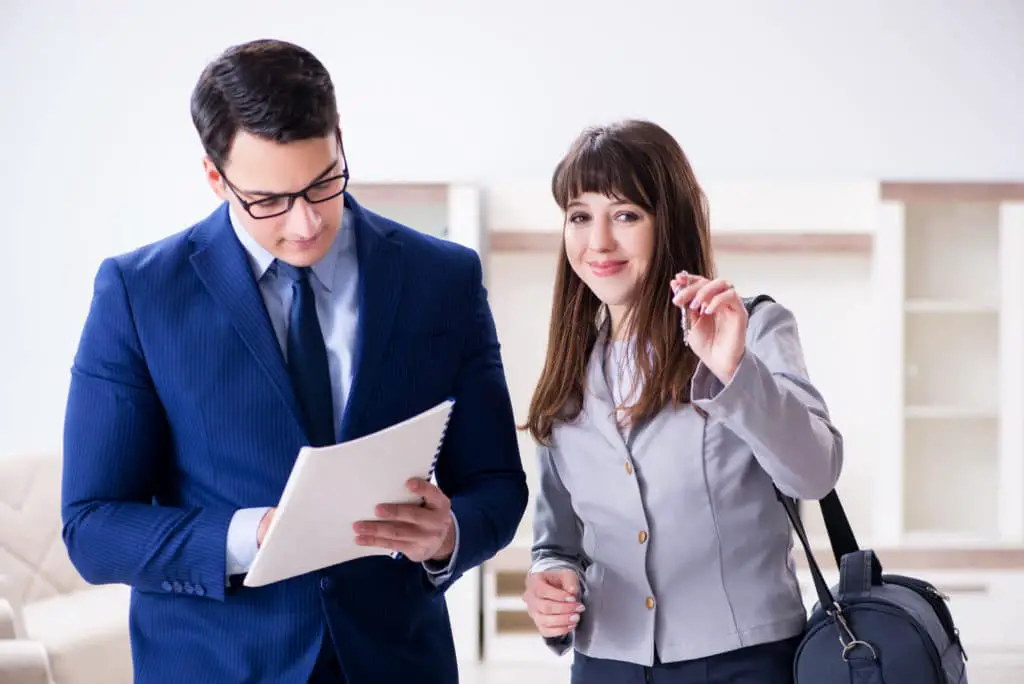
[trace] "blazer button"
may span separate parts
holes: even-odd
[[[625,468],[627,475],[632,475],[633,471],[633,469],[632,465],[628,462],[627,463],[626,461]]]
[[[646,598],[645,604],[648,609],[653,609],[655,604],[654,598],[650,596]]]
[[[646,541],[648,536],[646,532],[644,531],[640,531],[638,536],[639,542],[640,544],[644,544]]]

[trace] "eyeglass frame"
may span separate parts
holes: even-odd
[[[257,200],[249,201],[241,197],[240,193],[253,194],[238,188],[232,183],[219,165],[214,165],[225,184],[245,210],[253,219],[260,220],[278,217],[289,213],[294,206],[296,200],[300,197],[310,204],[320,204],[336,198],[344,194],[347,189],[350,178],[349,168],[344,150],[340,127],[336,132],[340,157],[332,163],[330,167],[323,172],[303,189],[292,193],[287,192],[268,194]],[[343,179],[342,188],[337,192],[327,197],[316,200],[311,199],[306,195],[313,187],[338,178]],[[253,214],[251,207],[257,205],[287,198],[287,207],[281,211],[271,214],[259,216]],[[326,176],[339,162],[343,165],[342,173],[332,176]]]

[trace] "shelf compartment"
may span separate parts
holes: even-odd
[[[906,345],[904,358],[905,380],[904,405],[920,414],[934,413],[969,414],[992,411],[999,398],[999,317],[988,313],[959,313],[946,315],[914,314],[905,318]]]
[[[997,302],[999,292],[999,205],[995,203],[974,202],[957,204],[909,204],[906,209],[906,268],[905,295],[908,300],[968,301]]]
[[[905,427],[904,440],[904,534],[908,540],[947,540],[951,543],[963,544],[969,541],[981,542],[998,539],[999,437],[999,420],[992,418],[965,418],[952,420],[908,420]]]
[[[448,186],[441,184],[389,183],[378,183],[358,184],[352,183],[348,189],[363,207],[397,222],[436,237],[448,237],[451,207],[448,196]]]

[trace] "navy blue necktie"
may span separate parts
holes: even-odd
[[[310,269],[296,267],[278,260],[276,264],[278,273],[292,280],[293,298],[290,313],[287,340],[288,369],[295,392],[304,416],[307,434],[313,447],[335,444],[332,391],[326,348],[318,318],[314,293],[309,279]]]

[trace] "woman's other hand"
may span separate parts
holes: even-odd
[[[526,590],[523,597],[528,609],[528,613],[535,623],[542,636],[546,638],[563,636],[574,630],[584,609],[584,605],[579,600],[579,578],[573,569],[555,569],[528,574],[526,581]]]

